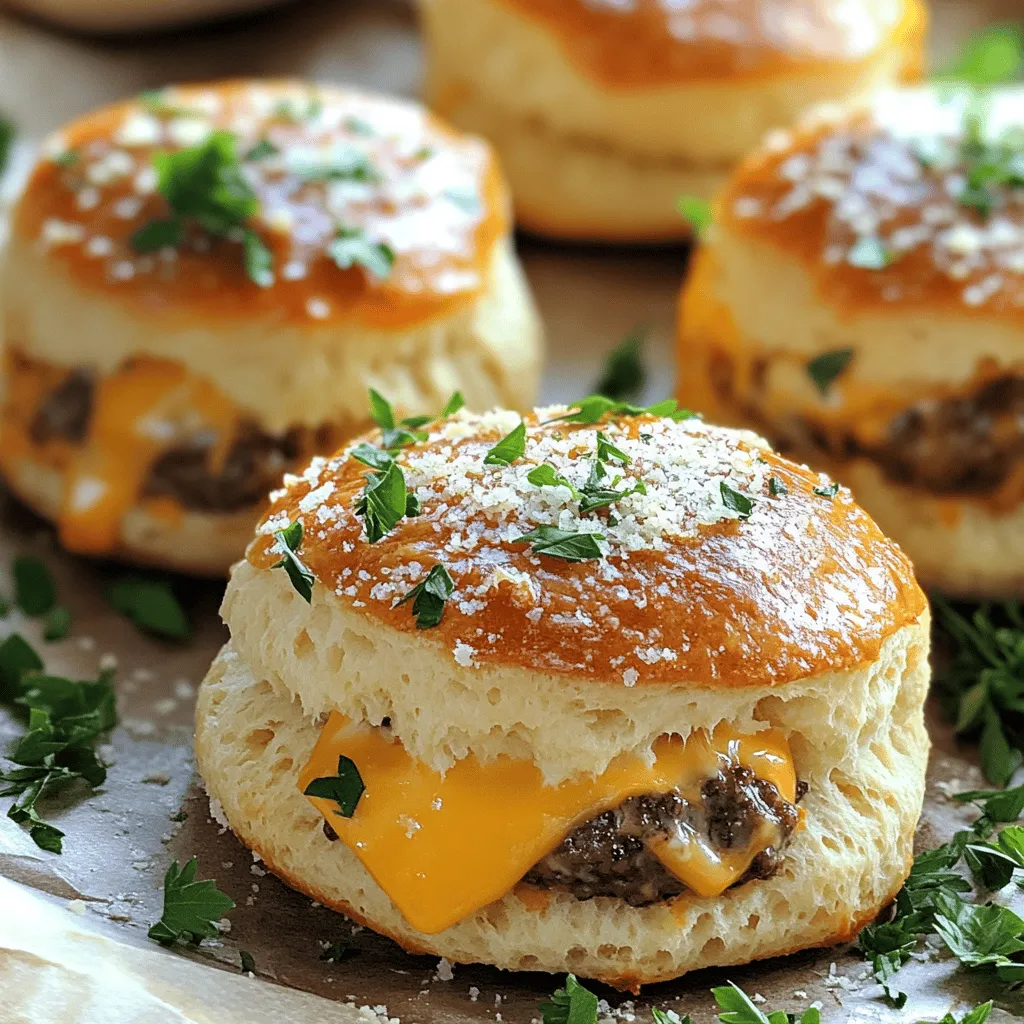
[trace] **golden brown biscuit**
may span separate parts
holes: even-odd
[[[427,438],[385,458],[378,435],[287,480],[230,580],[222,611],[232,635],[200,688],[195,751],[217,813],[286,882],[415,950],[512,969],[578,972],[628,989],[710,965],[735,964],[847,939],[896,893],[909,869],[929,747],[922,712],[928,676],[928,608],[906,559],[842,489],[778,456],[753,434],[652,414],[551,422],[569,411],[557,406],[520,421],[517,413],[461,414],[426,427]],[[485,461],[493,445],[522,429],[522,453],[507,466]],[[385,506],[411,510],[381,533],[381,494]]]
[[[908,553],[924,583],[964,596],[1017,596],[1024,585],[1024,563],[1017,555],[1024,515],[1024,191],[1009,170],[1018,159],[1024,92],[1014,89],[995,95],[987,111],[964,96],[919,89],[883,94],[870,106],[822,112],[791,133],[771,138],[735,172],[719,201],[716,224],[683,292],[679,338],[680,394],[684,403],[720,421],[759,429],[784,451],[841,479]]]
[[[14,213],[3,286],[6,395],[0,414],[0,469],[16,493],[59,526],[61,542],[72,551],[125,557],[191,571],[222,572],[241,554],[270,489],[284,472],[367,428],[366,388],[374,387],[394,402],[398,415],[435,414],[456,389],[472,404],[529,406],[534,396],[540,356],[539,322],[510,241],[505,186],[487,145],[458,134],[413,104],[348,90],[288,82],[240,81],[165,90],[89,114],[49,140]]]
[[[570,239],[649,241],[685,238],[690,230],[675,208],[679,195],[709,198],[731,168],[770,129],[791,124],[809,104],[841,100],[918,75],[923,57],[925,11],[921,0],[857,0],[839,5],[828,0],[703,0],[683,5],[663,0],[420,0],[427,50],[426,99],[431,106],[463,128],[483,134],[496,146],[511,182],[519,225],[539,233]]]

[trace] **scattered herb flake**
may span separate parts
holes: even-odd
[[[713,214],[711,205],[707,200],[694,196],[682,196],[677,199],[677,209],[680,214],[689,224],[695,237],[700,240],[704,239],[713,222]]]
[[[356,504],[356,514],[363,518],[366,536],[370,543],[376,543],[389,533],[403,517],[419,514],[418,503],[413,495],[407,491],[404,474],[398,464],[392,461],[380,472],[367,474],[364,492]]]
[[[282,557],[272,568],[284,568],[294,588],[307,603],[311,603],[313,585],[316,579],[312,572],[299,557],[298,553],[303,541],[303,525],[301,520],[296,520],[280,530],[273,533]]]
[[[726,508],[736,512],[741,520],[749,519],[755,505],[754,500],[729,486],[723,479],[720,483],[720,490],[722,501]]]
[[[550,1000],[539,1005],[543,1024],[597,1024],[598,1002],[597,996],[581,984],[571,972],[566,978],[565,985],[554,992]]]
[[[1024,29],[1015,24],[1001,24],[987,27],[969,39],[954,62],[938,78],[942,81],[956,81],[979,87],[989,87],[1013,82],[1024,74]]]
[[[435,564],[429,571],[425,578],[408,591],[403,597],[395,601],[394,608],[413,600],[412,611],[417,623],[417,628],[424,629],[434,627],[440,622],[444,612],[445,603],[454,591],[454,583],[446,568],[440,564]]]
[[[788,494],[788,488],[782,479],[775,475],[769,476],[768,484],[769,494],[774,497],[780,497]]]
[[[43,637],[46,642],[53,642],[66,638],[70,631],[71,625],[71,613],[65,606],[57,605],[50,610],[46,617],[43,629]]]
[[[511,543],[530,543],[534,553],[546,555],[572,562],[579,562],[603,558],[603,553],[599,542],[605,539],[603,534],[565,531],[549,526],[539,526],[529,533],[514,539]]]
[[[254,974],[256,970],[255,961],[253,955],[247,950],[239,950],[240,966],[241,973],[248,974]]]
[[[622,400],[639,397],[646,384],[646,372],[642,357],[642,349],[647,333],[646,329],[638,327],[623,339],[612,351],[607,358],[602,376],[594,388],[594,392],[614,400]]]
[[[441,414],[441,418],[446,418],[453,415],[465,407],[465,399],[460,391],[455,391],[449,399],[442,410]]]
[[[826,485],[821,485],[813,487],[813,493],[819,496],[831,499],[838,494],[840,485],[834,481]]]
[[[484,459],[484,465],[508,466],[524,455],[526,446],[526,427],[525,422],[521,420],[515,428],[490,449]]]
[[[806,365],[806,372],[815,385],[822,396],[827,396],[833,383],[847,368],[852,360],[854,354],[853,350],[848,348],[824,353],[811,359]]]
[[[385,242],[373,242],[359,229],[341,227],[328,248],[329,256],[340,269],[349,269],[357,265],[378,279],[386,279],[391,273],[395,260],[395,253]]]
[[[149,928],[148,934],[150,938],[164,946],[183,944],[197,945],[204,939],[217,938],[220,934],[217,922],[236,906],[234,901],[218,889],[212,880],[196,880],[198,859],[194,856],[181,868],[175,859],[169,866],[164,879],[164,907],[160,920]]]
[[[106,590],[107,600],[114,609],[134,623],[140,630],[173,640],[184,641],[190,639],[191,629],[189,622],[169,583],[161,580],[140,578],[129,576],[114,581]]]
[[[330,800],[337,804],[338,810],[334,813],[347,818],[351,818],[365,789],[363,781],[357,767],[352,760],[343,755],[339,757],[337,775],[317,778],[311,781],[304,790],[304,795]]]
[[[13,559],[12,573],[15,587],[15,602],[23,613],[31,617],[45,616],[56,604],[56,585],[51,573],[43,561],[33,556],[19,555]]]

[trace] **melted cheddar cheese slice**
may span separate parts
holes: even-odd
[[[138,503],[152,467],[165,453],[199,435],[212,435],[211,464],[215,472],[222,467],[238,429],[239,411],[214,385],[173,361],[139,356],[96,381],[87,433],[82,442],[51,441],[38,445],[31,439],[30,424],[37,407],[59,378],[48,364],[8,358],[6,365],[10,386],[27,396],[22,402],[8,401],[4,411],[0,464],[11,472],[20,460],[34,461],[40,457],[66,474],[58,523],[61,542],[68,550],[89,554],[107,554],[117,548],[123,516]],[[169,498],[148,503],[149,510],[168,519]]]
[[[457,762],[443,775],[411,756],[400,743],[381,730],[353,724],[336,711],[330,717],[298,781],[302,792],[313,779],[337,775],[339,756],[348,757],[358,768],[366,788],[351,818],[342,817],[336,803],[326,798],[308,797],[341,840],[354,853],[413,928],[434,935],[508,893],[538,861],[555,849],[575,827],[637,795],[674,791],[695,797],[703,780],[717,775],[719,755],[727,755],[774,784],[786,801],[795,802],[796,778],[787,742],[777,729],[744,738],[720,728],[710,740],[701,732],[686,740],[665,736],[655,744],[653,764],[633,755],[620,755],[600,776],[575,778],[554,786],[546,785],[533,762],[502,757],[482,765],[473,755]],[[716,896],[741,876],[760,847],[745,852],[746,863],[721,861],[706,844],[695,842],[655,852],[667,867],[699,895]]]

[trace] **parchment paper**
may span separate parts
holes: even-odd
[[[118,964],[109,991],[140,1000],[138,1020],[162,1020],[165,1006],[183,1014],[166,1020],[225,1021],[357,1020],[360,1006],[387,1007],[387,1014],[411,1022],[527,1024],[539,1016],[537,1005],[560,981],[544,974],[513,975],[484,967],[455,966],[452,979],[434,958],[414,957],[281,885],[208,815],[207,802],[194,777],[190,743],[194,690],[225,634],[216,612],[222,586],[179,581],[196,633],[186,646],[149,640],[105,607],[102,586],[118,569],[65,556],[55,548],[50,529],[0,495],[0,567],[18,550],[40,553],[58,576],[61,599],[75,615],[70,639],[43,647],[49,668],[85,678],[116,658],[120,724],[106,753],[112,765],[107,783],[96,795],[46,809],[67,835],[63,857],[43,853],[7,817],[0,817],[0,873],[18,884],[0,883],[0,1020],[6,993],[29,973],[73,988],[106,964]],[[0,104],[32,139],[97,104],[168,81],[254,74],[298,74],[414,95],[419,73],[418,46],[410,10],[398,0],[327,1],[289,6],[249,21],[134,41],[82,41],[0,13]],[[661,397],[672,388],[671,329],[686,254],[680,250],[636,251],[548,246],[526,239],[520,248],[549,332],[550,360],[543,398],[578,398],[596,379],[606,350],[637,323],[649,328],[650,397]],[[619,1019],[649,1020],[649,1003],[691,1014],[696,1024],[717,1020],[709,989],[728,977],[775,1008],[798,1011],[820,1001],[824,1021],[917,1021],[994,996],[996,987],[971,977],[937,952],[927,952],[904,968],[900,978],[912,999],[903,1013],[888,1010],[854,950],[804,953],[727,972],[706,971],[648,989],[640,1001],[599,989]],[[199,855],[201,877],[212,877],[238,904],[222,942],[191,954],[163,952],[145,938],[146,928],[160,915],[162,878],[167,862]],[[949,729],[932,711],[933,754],[927,805],[918,840],[923,847],[940,842],[973,817],[944,794],[983,785],[968,750],[956,750]],[[936,5],[936,51],[947,55],[960,37],[986,21],[1020,19],[1019,0],[946,0]],[[253,953],[259,977],[290,988],[272,987],[239,975],[239,949]],[[352,954],[339,964],[320,961],[323,944],[346,942]],[[0,630],[19,629],[36,642],[37,628],[12,613]],[[1003,994],[1006,1021],[1024,1016],[1024,1000]],[[0,743],[16,733],[15,724],[0,712]],[[108,1013],[91,1019],[137,1019]]]

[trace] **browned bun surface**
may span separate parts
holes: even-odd
[[[577,675],[618,685],[698,681],[717,687],[775,685],[875,659],[885,638],[919,617],[925,605],[908,562],[843,489],[830,496],[829,480],[774,455],[756,436],[712,427],[693,417],[679,422],[647,415],[592,425],[552,421],[567,412],[556,406],[526,418],[525,455],[508,467],[485,465],[487,451],[520,421],[512,412],[460,417],[432,428],[429,440],[401,451],[397,460],[421,506],[419,515],[403,520],[383,543],[368,544],[356,505],[366,485],[367,467],[347,452],[316,462],[276,493],[248,559],[263,570],[279,559],[271,532],[296,519],[304,526],[303,556],[323,587],[392,629],[415,634],[417,625],[406,607],[391,606],[433,563],[446,565],[459,594],[422,642],[441,648],[472,647],[474,662]],[[629,457],[621,489],[643,480],[646,491],[618,501],[613,509],[581,516],[568,486],[538,487],[527,476],[544,463],[582,489],[595,457],[598,432]],[[542,525],[601,533],[607,558],[574,562],[540,556],[515,539]],[[752,503],[749,518],[725,504],[723,485]]]
[[[995,92],[984,108],[961,95],[925,88],[884,93],[870,103],[821,111],[788,133],[773,135],[737,169],[717,202],[716,223],[684,289],[679,324],[679,391],[682,401],[718,420],[759,430],[784,452],[838,476],[907,552],[925,582],[968,596],[1018,593],[1024,565],[1001,554],[1017,531],[1024,496],[1024,192],[1004,170],[1013,162],[1014,133],[1021,131],[1024,93],[1016,88]]]

